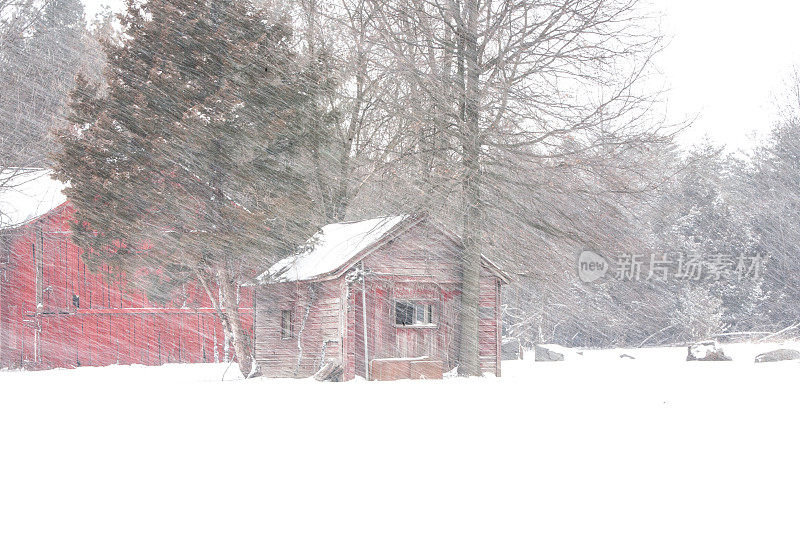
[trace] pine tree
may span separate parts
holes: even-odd
[[[248,2],[225,0],[152,0],[142,3],[131,1],[121,19],[126,34],[119,44],[107,44],[107,94],[99,97],[97,88],[82,79],[74,92],[69,119],[71,127],[62,133],[57,175],[71,184],[66,193],[77,209],[75,239],[85,249],[89,265],[110,264],[117,270],[147,280],[143,287],[153,298],[169,299],[177,288],[192,280],[200,283],[215,306],[245,376],[253,371],[251,351],[242,328],[237,302],[238,286],[246,277],[292,249],[310,233],[313,218],[306,168],[293,162],[302,160],[298,152],[312,119],[309,115],[323,71],[293,52],[291,27],[284,21],[266,23],[270,14],[260,13]]]

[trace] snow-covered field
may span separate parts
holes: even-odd
[[[319,383],[309,380],[242,380],[233,368],[224,382],[219,379],[226,365],[182,365],[87,368],[41,372],[0,372],[0,531],[92,532],[144,531],[403,531],[752,532],[798,531],[800,520],[797,504],[800,493],[800,361],[753,365],[753,356],[775,345],[726,347],[734,362],[685,362],[685,349],[611,350],[568,355],[566,362],[533,363],[531,353],[525,361],[504,362],[504,378],[434,381]],[[622,352],[637,359],[619,359]]]

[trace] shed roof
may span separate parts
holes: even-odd
[[[399,215],[352,222],[336,223],[325,225],[313,236],[308,240],[299,253],[281,260],[257,277],[258,283],[304,281],[334,277],[349,269],[357,260],[381,246],[383,242],[390,240],[387,236],[400,234],[422,220],[424,216]],[[482,255],[483,264],[505,283],[510,281],[507,275],[489,259]],[[442,230],[445,235],[460,245],[460,239],[446,230]]]
[[[7,168],[0,171],[0,229],[19,226],[39,217],[62,204],[67,200],[62,191],[66,185],[52,177],[52,170],[36,168]]]
[[[280,282],[309,280],[334,273],[370,246],[378,242],[388,233],[409,217],[405,215],[377,218],[354,222],[336,223],[325,225],[313,236],[308,241],[299,253],[279,261],[258,277],[259,282],[275,281]]]

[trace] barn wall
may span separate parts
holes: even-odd
[[[187,286],[181,299],[163,307],[152,303],[140,292],[108,275],[108,268],[97,274],[88,270],[80,257],[82,250],[71,241],[69,223],[72,213],[67,203],[43,218],[20,227],[4,231],[0,239],[0,367],[24,366],[43,368],[135,363],[152,365],[173,362],[197,362],[221,360],[225,357],[224,334],[205,292],[194,286]],[[242,293],[242,314],[246,330],[252,331],[252,300],[247,290]],[[37,296],[37,264],[41,271],[41,286]]]
[[[346,319],[344,305],[347,297],[347,284],[342,280],[333,280],[320,283],[290,283],[262,285],[256,290],[255,355],[264,374],[271,377],[308,377],[318,370],[323,358],[334,357],[341,358],[343,353],[347,353],[343,336],[345,329],[344,323]],[[281,339],[281,314],[282,310],[292,310],[293,316],[292,338]]]

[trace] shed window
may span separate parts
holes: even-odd
[[[281,313],[281,339],[291,339],[293,335],[292,329],[293,319],[293,312],[290,310],[282,310]]]
[[[425,325],[433,325],[433,304],[424,302],[404,301],[397,301],[395,304],[395,321],[396,325],[404,326]]]

